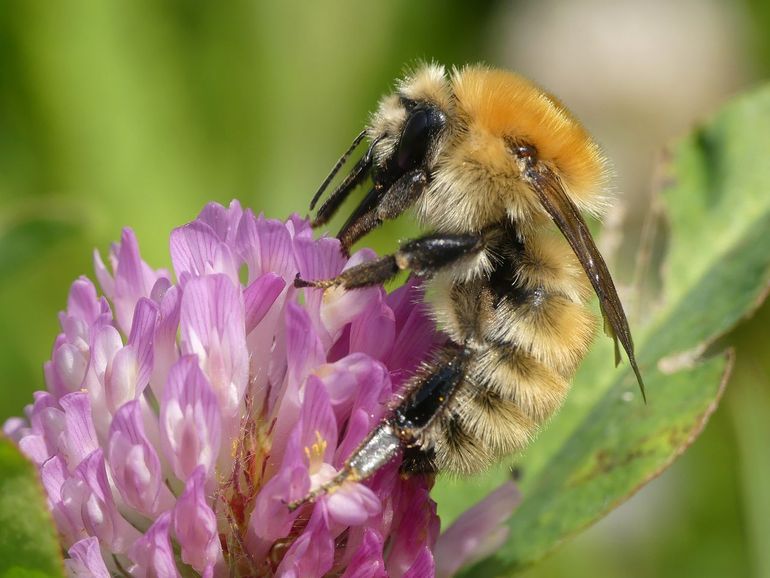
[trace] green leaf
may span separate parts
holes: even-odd
[[[648,388],[648,406],[643,404],[627,364],[616,369],[612,367],[612,350],[606,339],[597,345],[579,372],[566,405],[520,460],[523,502],[511,518],[509,539],[496,555],[466,572],[467,576],[505,576],[540,559],[560,543],[604,515],[660,473],[697,437],[715,408],[731,370],[732,353],[719,341],[763,302],[770,287],[770,166],[763,158],[770,149],[770,87],[737,100],[675,147],[670,162],[668,184],[661,194],[670,227],[669,251],[664,266],[664,285],[658,310],[645,312],[653,321],[644,327],[633,321],[639,362]],[[443,519],[451,519],[510,474],[503,466],[482,480],[440,481],[435,492]]]
[[[63,562],[52,520],[45,503],[44,494],[33,465],[25,459],[8,439],[0,437],[0,578],[45,578],[63,577]]]

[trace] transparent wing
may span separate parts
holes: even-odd
[[[604,260],[596,246],[586,223],[576,206],[567,195],[561,182],[557,175],[547,167],[541,164],[533,164],[526,167],[522,175],[538,196],[540,202],[569,243],[585,271],[598,297],[605,323],[605,329],[615,342],[616,350],[616,365],[619,360],[618,340],[626,353],[638,381],[641,392],[646,402],[644,383],[635,358],[633,341],[627,319],[611,276]]]

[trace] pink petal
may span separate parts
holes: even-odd
[[[384,292],[381,288],[377,287],[347,291],[340,287],[324,290],[320,305],[320,322],[334,341],[339,337],[344,327],[358,317],[364,311],[373,304],[382,300]],[[368,250],[361,250],[352,256],[344,266],[344,270],[374,258],[374,253]]]
[[[45,489],[49,502],[53,507],[61,501],[61,489],[64,482],[69,476],[68,469],[64,460],[59,456],[54,456],[41,466],[41,482]]]
[[[299,439],[304,453],[304,448],[310,448],[320,440],[324,441],[326,445],[323,455],[323,460],[326,464],[331,462],[337,443],[338,432],[336,419],[331,408],[329,397],[323,384],[316,376],[310,376],[307,381],[299,422],[297,427],[301,433]]]
[[[424,551],[427,550],[429,554],[438,534],[439,526],[435,503],[430,500],[427,482],[424,478],[414,477],[397,481],[397,502],[394,506],[394,515],[390,548],[386,561],[386,567],[390,575],[401,576],[411,568],[424,556]],[[423,559],[418,567],[423,568],[429,561]],[[433,563],[431,557],[430,561],[431,573]]]
[[[313,330],[307,313],[295,303],[288,303],[286,314],[288,376],[288,388],[285,395],[292,399],[299,399],[302,384],[313,369],[326,361],[325,354],[322,344]]]
[[[31,433],[38,434],[34,436],[28,435],[19,442],[21,450],[35,461],[37,460],[31,456],[34,451],[37,458],[42,458],[41,462],[53,455],[60,452],[67,456],[70,452],[67,446],[68,438],[65,434],[67,427],[67,420],[64,412],[53,396],[45,392],[36,392],[34,403],[28,412],[31,429]],[[87,449],[86,453],[74,459],[82,459],[91,449]],[[81,425],[88,430],[88,422]],[[39,447],[39,442],[43,442],[43,447]],[[70,415],[70,419],[74,419],[74,415]]]
[[[240,222],[236,243],[239,254],[248,266],[249,272],[249,284],[257,278],[267,272],[273,272],[284,278],[288,282],[292,282],[297,270],[291,236],[286,226],[281,221],[265,219],[261,214],[257,219],[250,210],[246,210]]]
[[[109,312],[105,302],[98,298],[94,285],[88,278],[81,276],[71,286],[67,301],[67,311],[65,315],[81,319],[90,326],[102,315]]]
[[[346,570],[341,578],[388,578],[385,568],[382,555],[384,547],[382,537],[374,530],[370,528],[364,529],[363,541],[347,565]]]
[[[181,578],[174,559],[173,551],[171,547],[169,534],[170,518],[170,513],[166,512],[160,516],[144,535],[134,544],[129,553],[129,558],[137,564],[131,569],[131,575],[140,578]]]
[[[400,383],[404,377],[410,375],[422,360],[426,359],[430,351],[444,341],[445,337],[436,332],[434,324],[429,317],[423,301],[423,291],[416,280],[410,278],[405,285],[397,289],[387,297],[386,302],[394,312],[396,324],[396,335],[390,357],[386,362],[391,371],[400,370],[401,379],[396,382]]]
[[[222,273],[228,276],[234,283],[238,282],[237,268],[230,249],[217,235],[209,225],[201,221],[195,221],[174,230],[171,235],[170,246],[172,261],[177,278],[181,279],[185,273],[195,276],[201,276],[216,273]]]
[[[165,292],[160,302],[159,319],[155,329],[154,339],[153,366],[152,374],[150,378],[150,386],[157,399],[161,398],[170,367],[175,363],[179,356],[179,351],[177,345],[177,334],[179,326],[181,298],[181,290],[176,285]]]
[[[407,571],[403,574],[403,578],[423,578],[431,576],[434,576],[435,571],[434,566],[434,558],[429,548],[423,546],[414,562]]]
[[[330,494],[325,500],[325,505],[330,516],[334,521],[343,526],[358,526],[364,524],[367,520],[381,511],[380,501],[374,493],[363,484],[350,482],[345,484],[336,491]]]
[[[137,301],[143,297],[149,297],[153,286],[159,277],[168,277],[164,271],[154,271],[145,263],[141,259],[137,240],[132,230],[127,228],[123,232],[120,243],[114,249],[114,279],[110,278],[100,259],[95,258],[98,278],[105,294],[114,304],[116,317],[119,328],[127,334],[132,324],[134,311]]]
[[[117,330],[113,327],[108,325],[99,328],[94,332],[90,346],[91,357],[89,367],[89,369],[95,371],[99,379],[102,379],[107,368],[112,359],[119,349],[123,348],[123,342],[121,337]]]
[[[247,346],[251,355],[249,361],[250,387],[253,397],[256,406],[265,408],[268,413],[272,410],[286,375],[286,332],[284,326],[284,313],[288,296],[295,291],[293,287],[285,286],[257,324],[251,328],[251,322],[260,312],[255,310],[260,306],[258,297],[247,289],[244,293],[247,321]]]
[[[84,482],[88,490],[84,496],[81,508],[83,523],[89,534],[95,536],[115,552],[124,552],[136,537],[137,531],[127,523],[118,512],[112,497],[101,449],[97,449],[81,462],[75,473],[76,477]]]
[[[270,392],[272,397],[268,402],[270,408],[279,405],[273,437],[274,443],[273,448],[276,459],[282,460],[283,451],[289,437],[289,433],[296,425],[300,410],[302,395],[302,387],[311,370],[325,361],[325,352],[313,328],[307,313],[295,303],[288,303],[285,312],[286,330],[286,343],[287,377],[283,389],[275,386]]]
[[[110,430],[108,441],[108,460],[115,485],[128,505],[145,515],[154,516],[162,508],[168,508],[172,502],[172,495],[164,483],[159,457],[145,435],[138,401],[130,401],[120,408],[114,417]]]
[[[154,356],[154,336],[159,317],[159,306],[150,299],[142,298],[138,302],[135,312],[132,326],[127,345],[134,350],[137,366],[136,396],[140,395],[149,381],[153,366]]]
[[[84,387],[87,389],[93,411],[95,426],[100,434],[106,434],[112,413],[106,391],[106,382],[109,378],[109,370],[115,356],[123,347],[122,340],[117,330],[108,324],[95,329],[91,337],[89,366],[84,381]]]
[[[159,305],[163,299],[166,293],[174,286],[169,279],[165,277],[160,277],[162,278],[157,279],[152,288],[150,294],[150,300]]]
[[[29,428],[27,427],[27,423],[25,419],[17,417],[11,417],[6,420],[2,428],[2,433],[11,440],[17,442],[24,436],[29,434]]]
[[[259,237],[260,262],[263,272],[271,271],[280,275],[288,281],[292,281],[297,272],[297,267],[295,262],[293,245],[290,234],[285,224],[278,220],[266,219],[261,214],[256,220],[257,233]]]
[[[375,420],[371,419],[368,412],[359,408],[352,412],[348,421],[344,439],[338,446],[334,460],[334,465],[339,469],[352,454],[371,430]]]
[[[286,226],[295,241],[299,238],[304,238],[311,239],[313,232],[309,220],[300,216],[296,213],[292,213],[286,223]]]
[[[19,450],[31,461],[38,466],[42,465],[47,460],[52,456],[42,436],[35,434],[26,435],[18,441]]]
[[[284,557],[276,572],[276,577],[285,578],[321,578],[332,568],[334,555],[334,542],[319,508],[313,515],[303,533],[291,546]]]
[[[210,385],[198,364],[196,356],[182,356],[170,370],[160,409],[161,439],[165,455],[171,463],[177,477],[181,480],[186,480],[197,466],[202,465],[209,476],[212,474],[220,449],[221,421],[217,399]]]
[[[188,479],[185,489],[178,499],[173,511],[173,527],[182,551],[182,560],[200,572],[204,572],[208,568],[213,568],[222,555],[217,526],[217,520],[216,516],[208,504],[204,493],[205,485],[205,470],[200,465]]]
[[[111,300],[115,294],[115,286],[114,279],[105,265],[98,250],[94,249],[92,257],[96,276],[103,293]]]
[[[137,392],[139,365],[135,350],[130,347],[125,347],[116,352],[105,374],[104,383],[105,398],[108,411],[112,414],[125,403],[136,398],[141,392]]]
[[[226,208],[217,203],[211,203],[207,204],[195,220],[205,223],[213,229],[219,239],[232,248],[235,247],[237,233],[239,224],[243,214],[243,210],[240,204],[237,200],[232,200],[228,208]]]
[[[106,300],[97,298],[95,289],[89,280],[81,278],[73,283],[68,298],[67,311],[59,314],[60,323],[63,331],[56,339],[52,353],[52,360],[44,365],[45,378],[49,389],[57,398],[81,388],[84,380],[90,355],[89,350],[91,332],[97,327],[111,322],[111,314]]]
[[[227,276],[217,274],[191,279],[186,285],[182,298],[180,318],[181,334],[181,351],[185,354],[196,354],[218,398],[223,417],[234,422],[236,427],[239,421],[238,407],[244,395],[248,379],[248,354],[245,335],[244,309],[241,292]]]
[[[87,393],[77,392],[66,395],[59,401],[64,412],[65,426],[65,447],[67,464],[73,469],[100,446],[99,445],[92,419],[90,402]]]
[[[262,320],[286,286],[286,281],[278,275],[269,271],[256,279],[244,290],[245,319],[246,333],[251,333],[254,329]]]
[[[48,503],[59,533],[65,546],[70,545],[87,536],[81,513],[81,506],[88,491],[85,483],[77,478],[70,477],[66,464],[63,459],[55,455],[41,466],[41,481],[48,497]]]
[[[353,408],[366,410],[369,415],[375,419],[381,418],[386,410],[388,404],[392,398],[392,389],[389,372],[385,366],[372,360],[368,366],[356,365],[357,375],[360,384],[354,402]]]
[[[506,540],[509,530],[505,523],[518,505],[521,499],[520,493],[514,482],[506,482],[478,503],[465,512],[446,530],[440,535],[434,551],[437,562],[437,577],[448,578],[456,574],[459,569],[472,564],[494,553]]]
[[[75,344],[67,343],[63,343],[55,350],[52,361],[52,368],[55,373],[55,380],[54,391],[59,398],[67,393],[76,391],[82,386],[88,365],[88,353],[87,348],[82,348]]]
[[[290,464],[285,461],[279,472],[271,478],[260,491],[255,501],[255,505],[250,518],[246,542],[249,550],[256,559],[264,557],[275,541],[288,535],[295,520],[306,508],[290,512],[286,504],[304,496],[311,488],[306,466],[298,463]]]
[[[384,303],[375,301],[371,303],[367,310],[361,315],[354,319],[350,331],[350,351],[364,353],[375,359],[383,361],[387,360],[394,343],[395,333],[395,317],[393,311]]]
[[[89,537],[81,540],[74,544],[68,551],[70,558],[64,562],[70,575],[76,578],[111,578],[104,561],[100,550],[98,538],[93,537]]]
[[[369,357],[360,353],[352,353],[331,364],[325,364],[316,368],[314,372],[324,383],[337,416],[340,421],[349,415],[353,406],[362,407],[371,413],[380,416],[385,406],[378,407],[378,403],[387,401],[390,396],[389,376],[386,368]]]
[[[154,356],[153,339],[158,317],[158,305],[147,298],[140,298],[137,304],[133,319],[132,327],[127,345],[116,352],[106,368],[104,378],[104,390],[107,407],[112,414],[126,402],[138,398],[143,392],[149,381],[153,366]]]
[[[294,240],[295,256],[299,271],[299,275],[304,279],[311,280],[332,278],[341,272],[345,262],[341,252],[340,243],[337,239],[324,237],[315,241],[310,237],[303,237]],[[305,308],[312,322],[316,332],[320,335],[326,346],[331,345],[335,336],[329,334],[321,319],[321,305],[324,298],[324,291],[320,289],[306,288],[303,291],[305,299]]]
[[[294,239],[294,246],[299,275],[305,279],[327,279],[335,276],[341,272],[346,260],[342,254],[340,242],[337,238],[324,237],[314,240],[308,236]]]

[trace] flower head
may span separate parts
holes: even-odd
[[[313,239],[307,222],[294,216],[284,223],[256,216],[233,201],[229,208],[209,204],[194,221],[171,232],[170,248],[174,274],[152,268],[141,259],[135,235],[128,229],[110,252],[107,267],[97,253],[94,260],[102,296],[85,276],[73,283],[50,360],[45,365],[47,392],[37,392],[24,420],[10,419],[3,429],[38,467],[72,576],[108,576],[127,572],[135,576],[326,576],[433,576],[433,553],[439,530],[436,508],[429,495],[430,478],[400,476],[396,459],[364,484],[351,481],[292,512],[287,506],[334,477],[346,459],[383,415],[394,393],[441,339],[421,305],[420,286],[411,282],[389,294],[379,287],[348,292],[305,289],[301,295],[291,284],[297,274],[310,279],[331,277],[374,254],[364,250],[345,260],[335,239]]]

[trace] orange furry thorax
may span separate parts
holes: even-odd
[[[605,160],[599,149],[582,125],[562,104],[559,100],[523,77],[507,71],[493,70],[477,66],[464,68],[452,74],[452,89],[456,99],[457,112],[469,121],[469,132],[488,135],[498,140],[509,139],[514,142],[531,144],[537,149],[539,157],[552,165],[577,204],[589,210],[595,210],[598,198],[605,190],[608,173]]]

